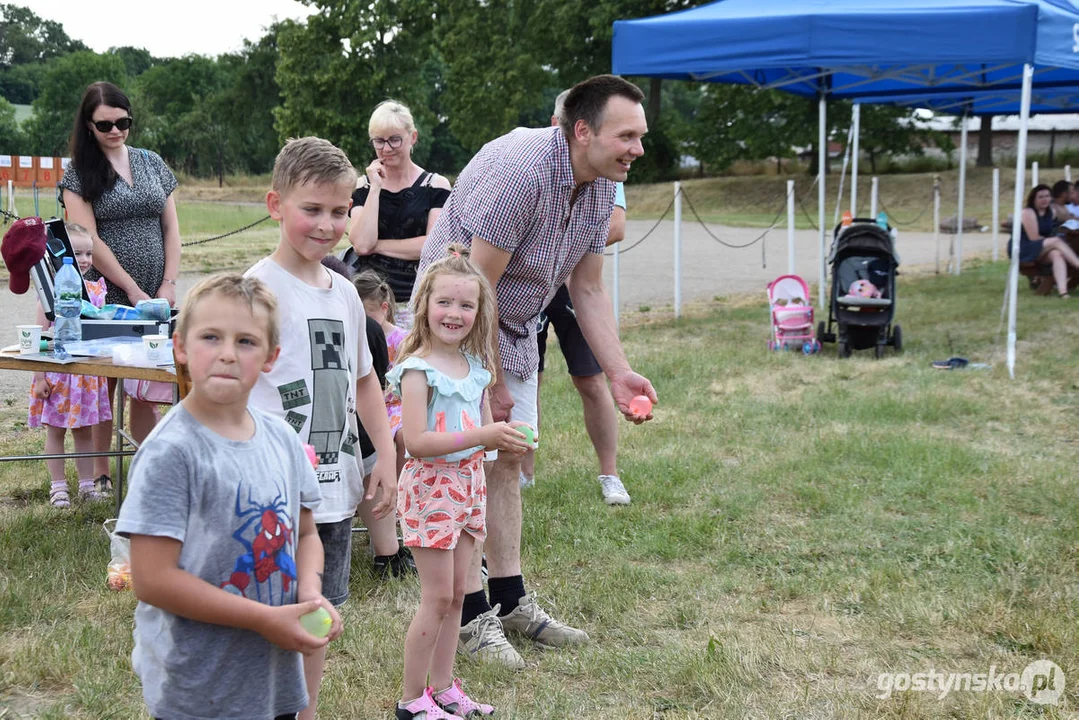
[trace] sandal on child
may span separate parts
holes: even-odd
[[[435,700],[445,711],[464,718],[477,718],[494,715],[496,709],[490,705],[478,703],[471,699],[463,690],[459,679],[455,678],[449,688],[438,693],[434,696]]]
[[[61,509],[70,507],[70,498],[66,486],[60,487],[55,487],[50,490],[49,500],[52,507]]]
[[[411,720],[418,716],[422,717],[426,720],[464,720],[459,715],[446,713],[434,699],[432,693],[432,688],[427,687],[419,698],[402,707],[399,702],[395,716],[396,720]]]
[[[103,495],[110,493],[113,489],[111,478],[108,474],[101,474],[96,478],[95,483],[97,491]]]
[[[81,500],[93,502],[105,499],[105,495],[99,492],[96,488],[96,480],[79,480],[79,496]]]

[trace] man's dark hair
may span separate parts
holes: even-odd
[[[575,85],[565,99],[560,120],[560,125],[568,141],[574,137],[574,128],[578,120],[583,120],[594,132],[602,126],[603,114],[609,99],[614,96],[624,97],[636,103],[641,103],[644,98],[643,92],[635,85],[620,77],[608,74],[595,76]]]
[[[1052,195],[1055,200],[1065,193],[1070,193],[1073,184],[1065,180],[1061,180],[1052,185]]]

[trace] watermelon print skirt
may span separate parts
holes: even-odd
[[[468,532],[479,543],[486,538],[486,487],[482,452],[478,452],[468,458],[457,462],[443,462],[412,458],[407,460],[398,482],[397,513],[405,546],[451,550],[455,548],[461,532]]]

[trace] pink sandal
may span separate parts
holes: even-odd
[[[455,678],[449,689],[439,692],[435,697],[435,701],[445,710],[463,718],[474,718],[494,715],[496,709],[489,705],[478,703],[471,699],[462,689],[460,679]]]
[[[432,688],[427,687],[421,696],[404,707],[398,706],[396,710],[396,720],[410,720],[422,714],[425,720],[464,720],[460,716],[448,713],[434,700]]]
[[[62,484],[56,484],[51,487],[49,498],[50,504],[55,508],[61,509],[70,507],[70,497],[68,492],[66,483]]]

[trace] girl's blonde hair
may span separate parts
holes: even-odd
[[[396,315],[396,304],[394,294],[388,283],[383,276],[371,269],[365,269],[357,274],[353,279],[353,283],[362,301],[369,300],[380,304],[385,302],[388,306],[388,321],[393,323]]]
[[[470,248],[459,244],[450,244],[446,256],[431,264],[418,281],[412,300],[414,319],[412,328],[402,343],[395,363],[399,364],[406,358],[413,355],[423,356],[431,350],[432,346],[428,312],[428,302],[433,290],[434,280],[441,275],[455,275],[475,279],[479,288],[479,299],[476,317],[473,327],[461,346],[464,351],[476,357],[491,374],[491,384],[497,375],[495,364],[498,322],[495,310],[495,297],[487,278],[470,260]]]

